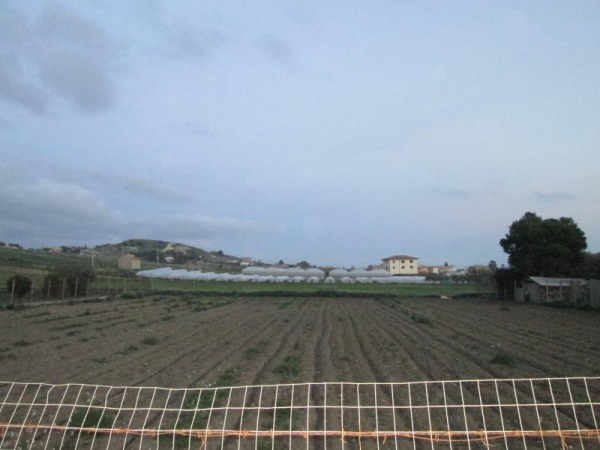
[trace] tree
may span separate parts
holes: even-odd
[[[584,256],[584,261],[578,274],[578,277],[588,279],[600,279],[600,253],[593,254],[588,252],[586,252]]]
[[[65,285],[65,290],[64,295],[71,296],[75,295],[76,291],[78,296],[86,294],[88,282],[92,283],[95,279],[95,272],[90,266],[71,264],[55,267],[51,273],[44,278],[43,291],[45,294],[49,288],[51,296],[58,297],[62,295],[63,281]]]
[[[586,238],[584,233],[571,218],[549,219],[544,219],[532,212],[527,212],[522,218],[512,223],[505,238],[500,240],[500,244],[508,256],[509,267],[513,269],[517,282],[531,276],[561,277],[570,277],[576,275],[584,261],[585,255],[584,251],[587,247]]]
[[[8,293],[12,293],[13,285],[14,280],[14,292],[17,298],[21,298],[22,297],[29,292],[32,286],[32,281],[31,279],[21,275],[15,275],[7,279],[6,284],[6,288]]]

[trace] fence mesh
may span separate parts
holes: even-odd
[[[56,385],[32,383],[0,382],[0,449],[106,449],[110,448],[153,449],[396,449],[600,449],[600,377],[581,378],[497,379],[394,383],[313,383],[183,389],[148,387],[119,387],[77,384]]]

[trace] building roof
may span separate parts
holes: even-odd
[[[579,279],[567,278],[560,278],[538,277],[529,277],[529,280],[541,286],[555,287],[559,287],[561,286],[566,287],[570,286],[571,281],[580,281]]]
[[[382,261],[395,260],[402,260],[411,259],[415,260],[419,258],[413,256],[407,255],[395,255],[393,256],[387,257],[382,259]]]

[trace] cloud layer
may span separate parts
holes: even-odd
[[[108,239],[118,240],[136,237],[143,237],[183,241],[187,243],[201,243],[206,246],[216,248],[229,238],[240,235],[248,235],[277,232],[282,230],[281,226],[271,223],[199,214],[179,215],[171,215],[161,214],[159,207],[156,214],[148,215],[129,214],[110,207],[100,195],[74,184],[57,182],[50,180],[42,180],[32,184],[11,184],[0,189],[0,209],[4,212],[0,219],[0,234],[5,239],[17,241],[28,246],[39,246],[41,242],[81,244],[104,242]]]
[[[0,56],[0,99],[20,105],[36,115],[45,115],[56,99],[61,99],[81,111],[94,112],[106,109],[113,105],[116,97],[116,85],[113,72],[120,56],[117,44],[99,24],[76,13],[63,5],[49,4],[35,17],[29,18],[24,13],[5,4],[0,6]]]

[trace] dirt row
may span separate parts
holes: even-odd
[[[454,430],[519,428],[537,426],[575,426],[574,414],[583,426],[594,426],[589,411],[575,412],[566,407],[538,410],[492,407],[496,403],[524,403],[574,400],[589,394],[600,399],[600,386],[585,387],[578,383],[553,391],[547,381],[506,383],[480,381],[424,385],[350,385],[327,389],[327,385],[303,386],[286,383],[320,382],[387,383],[452,380],[475,380],[577,376],[595,376],[600,365],[600,338],[597,313],[557,309],[487,300],[409,299],[404,300],[290,298],[200,298],[162,296],[145,298],[53,305],[0,313],[0,380],[10,381],[89,384],[115,386],[146,387],[203,388],[213,392],[213,406],[239,400],[250,411],[234,410],[227,416],[202,417],[216,426],[237,429],[252,425],[270,428],[295,426],[316,430],[376,427],[380,429],[428,429],[436,422]],[[324,407],[308,407],[291,417],[291,406],[300,402],[315,405],[377,404],[377,408],[330,410]],[[397,438],[368,443],[347,437],[344,448],[398,448]],[[156,426],[167,421],[158,408],[140,419],[140,426]],[[308,448],[339,448],[339,438],[311,439]],[[222,397],[211,387],[279,385],[274,388],[242,388]],[[260,448],[257,442],[243,442],[230,437],[226,442],[214,442],[232,448]],[[180,393],[164,400],[178,407],[189,402],[188,394]],[[467,416],[457,405],[481,405],[492,404]],[[544,448],[545,442],[512,443],[510,448]],[[124,390],[112,389],[106,393],[103,402],[117,401]],[[288,443],[274,438],[266,448],[289,448]],[[461,448],[459,443],[439,443],[434,448]],[[123,438],[123,446],[137,446],[138,438]],[[278,421],[275,409],[262,410],[268,404],[282,405]],[[412,448],[431,448],[430,442],[414,442]],[[393,414],[389,412],[392,405],[404,405]],[[485,448],[484,444],[473,442],[471,448]],[[408,406],[422,405],[428,409],[413,409]]]

